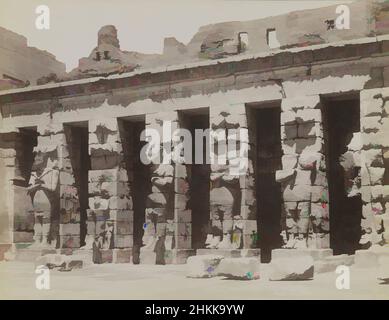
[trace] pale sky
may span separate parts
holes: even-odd
[[[307,0],[299,1],[214,0],[77,0],[0,0],[0,26],[25,36],[28,40],[28,44],[50,52],[55,55],[57,59],[65,63],[68,71],[72,69],[78,65],[78,59],[89,55],[91,51],[97,44],[97,33],[100,27],[107,24],[113,24],[117,28],[121,49],[149,53],[162,53],[163,38],[174,36],[179,42],[188,43],[200,26],[213,23],[228,21],[242,21],[283,14],[287,12],[314,8],[350,2],[346,1]],[[37,16],[35,10],[38,5],[47,5],[50,10],[50,30],[39,30],[35,28],[35,20]]]

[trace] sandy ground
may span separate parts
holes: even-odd
[[[261,278],[257,280],[245,281],[229,280],[219,277],[208,279],[191,279],[185,277],[185,265],[142,265],[120,264],[91,265],[71,272],[50,271],[50,290],[38,290],[35,285],[37,275],[33,263],[21,262],[0,262],[0,299],[188,299],[192,300],[201,299],[389,299],[389,284],[378,284],[376,269],[359,269],[351,266],[349,290],[340,290],[336,288],[336,279],[339,275],[334,272],[315,275],[314,280],[306,281],[267,281],[268,265],[261,264]]]

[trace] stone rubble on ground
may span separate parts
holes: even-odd
[[[314,275],[314,262],[313,258],[309,255],[303,255],[299,256],[294,256],[293,260],[286,258],[273,258],[270,264],[270,272],[269,279],[273,281],[288,280],[308,280],[313,279]]]
[[[42,265],[48,267],[49,269],[53,269],[58,268],[59,271],[70,271],[73,269],[79,269],[83,267],[83,261],[78,259],[74,256],[70,256],[61,254],[46,254],[46,255],[38,257],[35,261],[35,267],[42,266]]]
[[[250,280],[259,279],[260,263],[259,258],[226,258],[222,259],[218,267],[218,276],[224,276],[229,279],[242,280]]]
[[[188,258],[187,263],[187,272],[186,276],[192,278],[207,278],[214,277],[218,275],[218,268],[220,263],[225,257],[218,255],[200,255],[198,256],[192,256]]]

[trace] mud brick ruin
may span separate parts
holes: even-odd
[[[337,19],[335,6],[244,22],[228,22],[202,27],[187,45],[168,37],[162,54],[143,54],[121,50],[116,27],[107,25],[99,30],[97,45],[89,56],[81,59],[78,67],[66,74],[61,66],[27,86],[18,83],[11,89],[0,91],[1,124],[0,139],[0,168],[1,186],[0,228],[1,258],[13,254],[16,259],[29,259],[45,253],[81,254],[96,263],[123,262],[161,264],[184,263],[189,256],[212,252],[231,257],[261,256],[263,262],[270,261],[273,249],[324,251],[336,255],[387,248],[389,240],[389,3],[382,1],[360,1],[349,4],[351,29],[338,29],[326,23]],[[239,147],[248,149],[247,171],[239,176],[231,175],[229,169],[237,163],[232,160],[225,164],[141,163],[139,155],[145,143],[139,138],[146,127],[162,132],[163,121],[170,121],[173,129],[240,129],[248,134],[248,142],[237,140]]]

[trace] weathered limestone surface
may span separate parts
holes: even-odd
[[[72,79],[132,71],[136,68],[147,68],[182,63],[196,62],[206,59],[219,59],[244,53],[255,53],[281,49],[321,44],[367,36],[374,32],[380,34],[387,33],[387,28],[384,24],[386,5],[377,1],[373,6],[372,1],[361,1],[356,3],[348,4],[352,28],[339,30],[335,27],[336,7],[332,6],[311,10],[307,12],[295,12],[291,14],[275,16],[267,18],[240,22],[226,22],[202,26],[187,45],[179,42],[174,38],[165,38],[163,54],[145,54],[137,52],[129,52],[120,49],[116,28],[110,25],[102,27],[99,32],[98,45],[91,53],[89,57],[80,59],[80,65],[70,72],[64,79]],[[269,24],[274,29],[274,33],[270,33],[268,39]],[[246,35],[247,40],[242,40],[242,35]],[[270,43],[273,38],[277,46]]]
[[[133,202],[129,187],[129,177],[131,176],[127,171],[123,159],[123,150],[118,121],[116,118],[98,118],[89,121],[89,152],[91,159],[91,169],[89,173],[89,208],[87,211],[87,230],[86,247],[93,250],[94,254],[93,259],[95,263],[111,262],[115,260],[119,262],[129,262],[133,245]]]
[[[186,276],[193,278],[208,278],[213,277],[218,275],[218,268],[220,263],[224,258],[223,256],[213,255],[201,255],[199,256],[192,256],[188,258],[187,263],[187,272]]]
[[[382,282],[388,283],[389,281],[389,256],[380,256],[378,260],[379,267],[378,268],[378,279],[384,281]]]
[[[0,28],[0,41],[2,45],[0,49],[0,91],[17,87],[22,87],[27,84],[31,84],[35,85],[40,77],[45,76],[51,73],[61,75],[65,73],[65,64],[57,60],[54,55],[42,50],[28,46],[27,39],[23,36],[1,27]]]
[[[351,266],[354,262],[354,255],[340,254],[342,255],[330,256],[326,257],[322,260],[316,261],[314,263],[314,272],[317,273],[334,272],[338,266]]]
[[[224,276],[229,279],[248,280],[259,279],[260,263],[259,259],[255,258],[225,258],[221,260],[221,261],[218,267],[218,276]]]
[[[188,207],[189,178],[184,159],[180,159],[173,151],[177,148],[180,140],[175,138],[174,132],[179,126],[177,112],[163,112],[159,113],[146,115],[146,129],[154,130],[159,133],[160,140],[158,145],[153,146],[157,152],[150,151],[149,160],[151,164],[151,173],[152,193],[148,195],[145,222],[144,226],[143,247],[141,248],[140,259],[140,263],[152,263],[163,264],[172,262],[177,263],[182,262],[182,255],[188,256],[194,253],[190,250],[192,247],[191,238],[191,211]]]
[[[206,242],[206,248],[231,249],[256,248],[257,223],[256,218],[256,207],[253,164],[249,156],[250,147],[245,104],[238,105],[222,106],[214,106],[210,109],[211,139],[211,164],[210,218],[212,228]]]
[[[304,255],[297,255],[293,257],[293,260],[286,258],[273,258],[270,266],[271,274],[269,275],[269,279],[274,281],[285,280],[308,280],[313,278],[314,274],[314,260],[310,255],[306,254]]]
[[[361,223],[362,231],[362,235],[360,243],[366,247],[374,245],[387,245],[389,240],[389,143],[389,91],[387,88],[379,89],[363,90],[360,95],[361,101],[361,122],[362,126],[361,139],[360,164],[360,191],[363,203],[362,219]]]
[[[282,170],[277,171],[276,179],[281,183],[283,190],[283,224],[286,241],[285,248],[315,248],[320,249],[329,247],[329,216],[328,185],[326,175],[326,169],[323,143],[324,145],[320,99],[317,95],[294,98],[287,98],[282,100],[281,126],[283,155],[282,160]]]
[[[217,151],[217,157],[227,154],[227,163],[212,165],[210,204],[211,232],[205,246],[231,256],[249,249],[255,250],[257,237],[256,204],[254,180],[255,157],[252,153],[255,146],[248,130],[251,125],[244,103],[282,101],[282,140],[283,148],[282,169],[277,174],[277,180],[283,184],[283,221],[287,248],[320,250],[329,246],[328,190],[324,157],[320,95],[361,90],[361,146],[353,139],[343,159],[344,168],[360,167],[360,174],[354,177],[349,195],[361,193],[364,202],[363,243],[384,245],[388,239],[385,227],[387,221],[388,125],[387,89],[365,90],[365,88],[384,85],[387,76],[385,72],[387,40],[365,39],[360,44],[281,52],[270,56],[222,61],[202,67],[188,65],[181,69],[112,78],[105,81],[73,84],[46,90],[33,89],[29,92],[1,97],[2,122],[9,127],[38,127],[39,136],[30,188],[34,208],[25,208],[26,216],[35,216],[34,239],[38,244],[66,249],[80,246],[79,197],[62,121],[89,121],[89,150],[92,166],[89,172],[89,202],[86,248],[94,248],[94,262],[129,262],[133,245],[133,171],[124,165],[123,141],[120,136],[117,117],[146,116],[146,126],[162,133],[164,119],[172,121],[173,129],[179,125],[176,111],[209,106],[211,129],[227,131],[237,129],[250,137],[247,142],[242,136],[231,134],[225,138],[227,151]],[[143,245],[140,255],[141,263],[168,263],[191,253],[192,217],[188,206],[188,184],[190,173],[186,166],[178,163],[152,163],[152,192],[148,195]],[[5,201],[0,226],[7,226],[0,235],[4,242],[29,239],[28,218],[19,223],[14,217],[24,189],[9,183],[10,179],[17,180],[17,142],[11,142],[11,147],[1,147],[0,171],[5,177],[2,196],[14,202]],[[97,47],[75,72],[80,77],[121,72],[132,70],[137,62],[120,49],[116,29],[109,25],[100,31]],[[173,53],[182,62],[185,55],[198,54],[204,38],[208,49],[220,44],[220,39],[208,36],[211,28],[204,28],[188,47],[171,39],[166,55]],[[278,31],[280,45],[290,46],[316,43],[344,37],[335,30],[323,38],[300,34],[289,44]],[[243,174],[234,174],[230,169],[236,169],[244,162],[229,149],[238,144],[237,152],[248,153],[248,164]],[[218,33],[236,42],[236,29],[251,24],[238,24],[229,30]],[[344,32],[346,38],[364,35],[372,30],[354,30]],[[176,142],[168,139],[158,145],[170,149]],[[52,120],[49,126],[40,122],[46,117]],[[11,240],[9,230],[20,228]],[[259,25],[255,22],[249,32],[256,32]],[[231,53],[226,46],[221,52]],[[356,18],[366,18],[361,12]],[[382,12],[377,19],[382,21]]]
[[[76,185],[70,157],[68,143],[71,143],[66,137],[65,131],[62,124],[50,123],[45,123],[38,127],[38,134],[37,145],[34,149],[34,159],[27,192],[31,197],[32,203],[32,211],[35,218],[34,229],[34,240],[33,247],[70,248],[76,248],[80,247],[80,215],[78,193]]]

